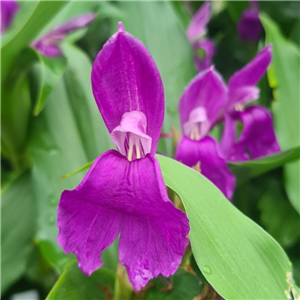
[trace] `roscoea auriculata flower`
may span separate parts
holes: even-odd
[[[59,243],[67,253],[73,252],[77,255],[79,268],[88,275],[102,266],[101,254],[120,234],[119,247],[119,262],[126,267],[129,279],[136,290],[140,290],[150,279],[159,275],[170,276],[177,270],[188,242],[189,223],[185,214],[174,206],[168,197],[158,162],[155,155],[164,115],[164,97],[163,86],[159,72],[149,52],[141,42],[126,32],[120,22],[118,32],[109,39],[95,59],[92,70],[92,88],[97,105],[112,139],[118,150],[109,150],[98,157],[80,184],[73,191],[63,191],[58,210]]]

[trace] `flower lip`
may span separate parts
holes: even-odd
[[[115,128],[111,133],[111,138],[118,150],[122,155],[126,156],[129,161],[142,158],[146,156],[146,154],[150,153],[151,151],[152,138],[146,134],[147,126],[147,121],[146,117],[144,113],[139,111],[133,111],[124,113],[121,120],[120,125]]]
[[[59,203],[57,225],[59,229],[58,243],[62,246],[66,253],[72,252],[77,256],[79,268],[86,274],[90,275],[104,264],[101,258],[102,251],[110,246],[115,239],[120,235],[119,246],[119,260],[127,269],[129,279],[135,289],[139,290],[146,285],[149,280],[161,274],[166,277],[174,274],[181,262],[184,250],[188,243],[187,237],[189,230],[188,220],[185,214],[173,205],[168,196],[158,162],[155,157],[149,154],[143,159],[130,162],[115,150],[111,150],[99,156],[78,187],[71,191],[64,190]]]
[[[207,136],[198,141],[192,140],[184,136],[179,141],[175,156],[175,159],[190,167],[195,167],[200,161],[201,174],[208,178],[212,182],[219,188],[228,199],[231,199],[234,190],[235,182],[235,178],[229,169],[227,165],[224,157],[220,147],[217,141],[211,137]]]

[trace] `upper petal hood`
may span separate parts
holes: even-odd
[[[211,15],[211,5],[209,2],[205,2],[194,15],[187,29],[186,34],[190,42],[193,42],[206,33],[206,26],[210,19]]]
[[[7,29],[11,26],[11,22],[12,23],[15,16],[19,9],[19,5],[16,1],[8,0],[6,1],[2,1],[0,2],[1,12],[1,33],[2,35],[5,31]]]
[[[202,108],[203,111],[206,115],[206,120],[208,124],[205,128],[205,132],[202,132],[201,136],[205,136],[211,128],[218,117],[221,111],[226,104],[227,90],[222,78],[212,67],[210,69],[199,74],[189,83],[181,97],[179,103],[179,112],[182,129],[184,133],[184,125],[191,121],[191,115],[192,111],[198,108]]]
[[[60,199],[57,224],[60,229],[58,239],[59,243],[67,253],[71,252],[75,253],[78,259],[78,265],[83,272],[89,275],[103,265],[101,254],[116,238],[120,233],[119,250],[120,263],[126,266],[129,278],[135,289],[139,290],[146,285],[149,280],[161,274],[167,277],[173,274],[179,266],[186,247],[188,243],[187,237],[189,230],[188,220],[185,214],[174,206],[168,197],[165,185],[156,158],[149,154],[144,158],[130,162],[123,156],[116,151],[110,150],[96,160],[88,173],[78,187],[71,191],[64,191]]]
[[[253,60],[240,70],[235,73],[230,79],[228,85],[229,98],[228,99],[228,107],[231,107],[235,104],[241,101],[245,104],[250,101],[257,99],[259,94],[257,88],[254,87],[262,77],[265,73],[272,59],[272,55],[271,46],[269,45],[256,55]]]
[[[235,178],[229,169],[227,165],[217,141],[212,138],[208,136],[198,141],[194,141],[186,137],[182,137],[178,144],[176,152],[175,159],[190,167],[195,167],[199,161],[201,173],[217,186],[229,200],[232,198],[235,184]]]
[[[92,73],[92,87],[94,96],[103,119],[110,133],[120,124],[123,114],[132,111],[140,111],[145,114],[147,122],[146,134],[152,138],[151,154],[155,153],[163,121],[164,113],[164,96],[162,80],[154,61],[145,46],[138,40],[124,30],[120,24],[119,31],[113,35],[98,54],[93,64]]]

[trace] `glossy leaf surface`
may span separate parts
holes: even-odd
[[[2,197],[1,204],[1,279],[1,294],[11,285],[22,276],[26,269],[29,256],[33,248],[33,239],[35,227],[35,203],[33,195],[31,176],[30,172],[25,172],[10,184],[4,191],[1,196]]]
[[[271,155],[260,158],[255,160],[251,160],[243,162],[237,162],[229,164],[231,169],[236,176],[238,185],[243,183],[252,177],[256,177],[270,171],[282,166],[287,163],[292,162],[299,159],[300,155],[300,147],[296,147],[292,149],[284,151]]]
[[[281,146],[284,150],[299,146],[300,142],[300,99],[299,88],[300,76],[299,72],[300,64],[300,55],[299,50],[296,45],[286,39],[282,34],[276,24],[266,15],[262,15],[261,18],[266,34],[266,43],[272,43],[273,57],[271,65],[268,71],[268,78],[271,87],[275,89],[274,96],[276,100],[273,107],[276,133]],[[285,187],[288,194],[289,199],[296,210],[300,213],[300,198],[299,185],[300,161],[289,164],[285,167],[286,183]]]
[[[68,299],[79,300],[92,300],[96,299],[103,300],[113,299],[114,278],[115,274],[107,269],[102,268],[97,271],[89,277],[84,274],[78,269],[76,261],[72,261],[66,265],[64,271],[52,289],[50,293],[46,299],[49,300]]]
[[[216,291],[226,299],[284,299],[287,287],[286,276],[287,272],[291,271],[291,265],[286,255],[277,242],[255,223],[244,215],[229,202],[217,188],[204,177],[195,171],[171,159],[162,156],[158,157],[166,185],[175,191],[180,197],[185,207],[190,223],[190,240],[194,256],[199,267],[203,274]]]

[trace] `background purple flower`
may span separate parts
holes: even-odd
[[[213,41],[208,38],[204,38],[205,34],[206,34],[207,30],[206,26],[209,21],[211,17],[211,5],[209,2],[205,2],[194,15],[190,23],[186,32],[187,36],[189,40],[192,45],[192,47],[194,54],[194,59],[196,67],[199,72],[211,66],[212,58],[215,53],[215,47]],[[199,53],[200,51],[201,49],[202,53]]]
[[[211,40],[207,38],[207,39],[200,40],[194,43],[192,47],[194,51],[194,59],[196,67],[199,72],[206,69],[210,67],[212,63],[212,59],[216,52],[215,46],[212,40]],[[202,55],[198,53],[199,49],[203,51]]]
[[[209,2],[205,2],[194,15],[187,29],[186,34],[188,38],[188,40],[192,43],[194,42],[202,36],[206,34],[206,26],[210,19],[211,15],[211,5]]]
[[[237,25],[237,28],[239,36],[241,40],[249,40],[252,42],[257,42],[259,39],[262,30],[262,26],[259,17],[259,8],[258,1],[249,1],[249,8],[244,11]]]
[[[270,154],[280,151],[280,148],[276,138],[273,126],[273,118],[267,109],[258,106],[246,107],[248,103],[259,98],[259,89],[255,86],[265,73],[271,61],[272,56],[271,47],[267,46],[259,53],[255,56],[253,60],[231,77],[228,84],[228,101],[226,109],[225,118],[224,130],[221,143],[223,151],[228,160],[237,161],[241,161],[258,158]],[[237,139],[237,122],[243,123],[243,130]]]
[[[120,263],[126,267],[129,279],[135,289],[139,290],[146,285],[149,280],[161,274],[167,277],[171,275],[177,270],[188,242],[189,223],[186,215],[174,206],[168,197],[158,162],[154,156],[162,125],[164,113],[164,98],[163,87],[159,72],[149,52],[142,43],[124,31],[123,25],[119,23],[119,30],[103,47],[94,62],[92,72],[92,88],[99,110],[119,152],[111,150],[98,157],[78,187],[71,191],[63,191],[59,205],[57,225],[60,229],[58,241],[65,251],[75,253],[78,259],[78,265],[83,272],[89,275],[102,266],[101,254],[120,234],[119,249]]]
[[[183,135],[177,146],[175,157],[177,160],[188,166],[193,167],[200,163],[201,173],[214,183],[225,195],[229,199],[232,197],[235,183],[235,178],[229,170],[226,164],[225,158],[222,153],[218,142],[214,139],[207,136],[225,107],[227,99],[227,89],[222,79],[216,71],[212,68],[197,75],[186,88],[179,102],[179,113]]]
[[[62,52],[59,46],[59,44],[65,40],[67,34],[72,32],[78,29],[80,29],[89,25],[93,22],[96,17],[96,14],[86,14],[74,18],[64,23],[58,27],[48,33],[38,40],[33,42],[31,46],[45,56],[49,57],[53,57],[62,56]]]
[[[12,0],[11,1],[5,0],[7,1],[0,1],[1,11],[1,34],[3,34],[11,25],[13,21],[15,16],[19,9],[20,8],[18,3],[17,2]]]

